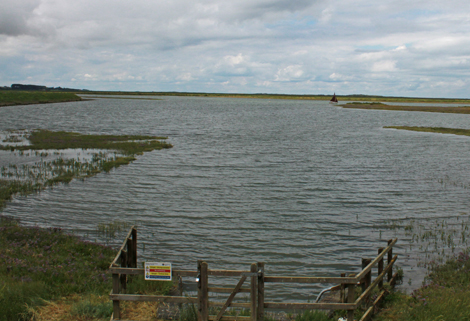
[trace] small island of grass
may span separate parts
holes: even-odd
[[[450,134],[459,135],[470,136],[470,130],[468,129],[449,128],[441,127],[423,127],[403,126],[386,126],[383,128],[389,128],[403,130],[415,131],[422,132],[429,132],[433,133]]]
[[[135,160],[137,155],[156,150],[171,148],[172,145],[164,141],[166,137],[136,135],[87,135],[73,132],[40,130],[35,130],[28,134],[11,132],[2,142],[6,143],[13,142],[17,143],[22,140],[22,135],[26,135],[30,145],[14,145],[8,144],[0,145],[0,149],[21,155],[40,157],[41,161],[33,165],[22,165],[10,164],[1,168],[0,177],[0,210],[14,194],[27,195],[34,192],[38,192],[50,186],[60,183],[67,183],[75,178],[82,179],[93,176],[101,172],[107,172],[122,165],[126,165]],[[67,159],[60,157],[53,160],[48,158],[53,151],[71,149],[85,150],[90,149],[97,150],[89,160]],[[114,155],[108,155],[111,151]]]
[[[411,111],[426,112],[449,113],[466,114],[470,114],[470,106],[443,107],[435,106],[409,106],[389,105],[378,102],[365,103],[357,102],[352,102],[340,106],[344,108],[361,109],[381,110],[398,111]]]
[[[21,105],[38,104],[52,103],[65,102],[80,101],[83,99],[73,93],[63,92],[55,92],[33,91],[5,91],[1,90],[0,93],[0,107],[7,106]]]

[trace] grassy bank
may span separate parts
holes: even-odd
[[[463,107],[445,107],[423,106],[398,106],[388,105],[378,102],[376,103],[350,103],[340,106],[344,108],[361,109],[383,110],[398,111],[409,111],[428,112],[447,113],[470,114],[470,107],[465,106]],[[464,103],[461,100],[460,103]],[[408,102],[413,102],[411,101],[405,101]],[[436,100],[432,102],[437,102]]]
[[[0,91],[0,107],[4,106],[21,105],[35,104],[52,103],[64,102],[77,101],[81,101],[82,99],[74,93],[52,92],[30,91],[17,91],[9,90],[7,91]]]
[[[139,96],[143,95],[148,96],[172,96],[195,97],[208,97],[231,98],[241,98],[264,99],[281,99],[304,100],[330,100],[333,95],[297,95],[275,94],[256,94],[224,93],[202,93],[180,92],[116,92],[96,91],[94,92],[87,92],[87,94],[98,95],[130,95]],[[361,95],[337,95],[337,98],[341,101],[354,101],[377,102],[401,102],[424,103],[470,103],[470,99],[456,99],[434,98],[421,98],[399,97],[373,96]]]
[[[26,157],[36,157],[42,159],[31,165],[27,164],[22,165],[12,164],[2,167],[0,173],[0,210],[15,194],[24,195],[37,192],[59,183],[67,183],[74,179],[82,179],[90,177],[102,172],[108,172],[122,165],[126,165],[135,160],[137,155],[150,151],[171,148],[172,145],[164,141],[165,137],[133,135],[87,135],[71,132],[57,132],[45,130],[37,130],[25,135],[31,145],[21,146],[8,145],[8,142],[17,142],[22,140],[21,133],[12,132],[3,140],[6,144],[0,145],[0,149]],[[50,155],[55,151],[65,149],[76,149],[80,150],[93,149],[104,151],[95,153],[91,159],[66,159],[59,157],[50,161]],[[110,152],[115,153],[110,156]]]
[[[68,234],[57,228],[24,227],[17,221],[0,215],[0,321],[31,320],[109,320],[112,313],[112,306],[108,296],[109,292],[112,287],[112,281],[108,269],[110,263],[116,254],[116,250],[103,245],[86,241],[76,236]],[[174,285],[170,282],[146,282],[133,278],[128,285],[129,290],[140,293],[167,294]],[[126,313],[138,313],[135,307],[127,305],[124,309]],[[143,308],[147,314],[154,311],[148,305]]]
[[[467,252],[462,252],[442,265],[434,263],[430,268],[430,272],[426,279],[426,283],[420,288],[416,290],[410,295],[398,292],[394,292],[387,297],[383,309],[374,319],[378,321],[426,321],[433,320],[458,321],[470,320],[470,257]]]
[[[433,133],[450,134],[459,135],[470,136],[470,130],[468,129],[445,128],[443,127],[422,127],[402,126],[384,126],[384,128],[390,128],[402,130],[406,130],[422,132],[429,132]]]
[[[115,253],[112,249],[101,245],[84,241],[74,236],[68,235],[60,229],[51,229],[29,228],[20,226],[17,221],[0,216],[0,312],[0,321],[27,320],[32,316],[35,307],[45,304],[44,300],[48,301],[75,294],[86,294],[105,295],[111,287],[110,276],[106,270]]]

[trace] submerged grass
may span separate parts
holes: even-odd
[[[45,130],[36,130],[26,136],[31,145],[0,145],[0,149],[16,153],[22,156],[33,156],[45,158],[52,154],[51,150],[76,149],[95,149],[113,151],[115,156],[108,156],[107,152],[93,153],[92,160],[66,159],[60,157],[51,161],[39,161],[32,165],[27,164],[19,166],[15,164],[10,164],[1,168],[0,175],[0,210],[15,195],[26,195],[37,192],[60,183],[68,183],[75,179],[82,179],[93,176],[101,172],[108,172],[122,165],[126,165],[135,160],[135,156],[149,151],[169,148],[173,146],[164,141],[165,137],[134,135],[87,135],[71,132],[56,132]],[[15,136],[17,141],[25,133],[11,133],[5,140],[9,141]]]
[[[470,130],[468,129],[449,128],[441,127],[423,127],[403,126],[386,126],[383,128],[392,128],[394,129],[405,130],[423,132],[440,133],[444,134],[448,134],[461,135],[470,136]]]
[[[29,135],[28,139],[32,145],[24,146],[14,146],[13,150],[46,150],[53,149],[57,150],[64,149],[95,149],[116,150],[126,155],[134,155],[149,151],[172,147],[172,145],[164,141],[167,137],[148,136],[138,135],[89,135],[72,132],[41,130],[35,130]],[[11,150],[13,146],[0,145],[0,149]]]
[[[74,93],[56,92],[27,91],[5,90],[0,90],[0,107],[2,106],[23,105],[32,104],[53,103],[60,102],[81,101],[82,99]]]

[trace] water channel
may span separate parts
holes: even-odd
[[[243,268],[254,262],[265,262],[269,275],[322,276],[337,276],[344,272],[358,272],[361,257],[371,257],[392,237],[399,237],[396,253],[400,254],[399,261],[411,288],[420,286],[421,274],[399,231],[387,229],[386,221],[408,219],[425,220],[438,217],[469,216],[470,154],[470,137],[383,129],[385,125],[469,128],[468,115],[345,109],[320,101],[183,97],[164,97],[160,100],[112,99],[101,98],[80,102],[9,107],[0,108],[0,130],[40,128],[98,134],[137,134],[167,136],[174,148],[146,153],[131,164],[83,181],[76,180],[28,197],[17,197],[4,209],[3,214],[14,216],[31,225],[62,227],[82,235],[93,235],[99,224],[118,220],[138,224],[141,260],[171,261],[176,268],[195,269],[197,259],[206,259],[212,268]],[[280,287],[273,287],[273,293],[295,300],[311,298],[319,287]],[[0,160],[1,167],[12,161],[9,152],[1,152]]]

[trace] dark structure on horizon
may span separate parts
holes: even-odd
[[[44,86],[27,84],[28,85],[22,84],[12,84],[11,86],[11,90],[15,90],[36,91],[65,91],[69,92],[84,91],[90,91],[86,89],[63,88],[61,87],[48,87]],[[4,87],[4,89],[8,89],[8,87]]]

